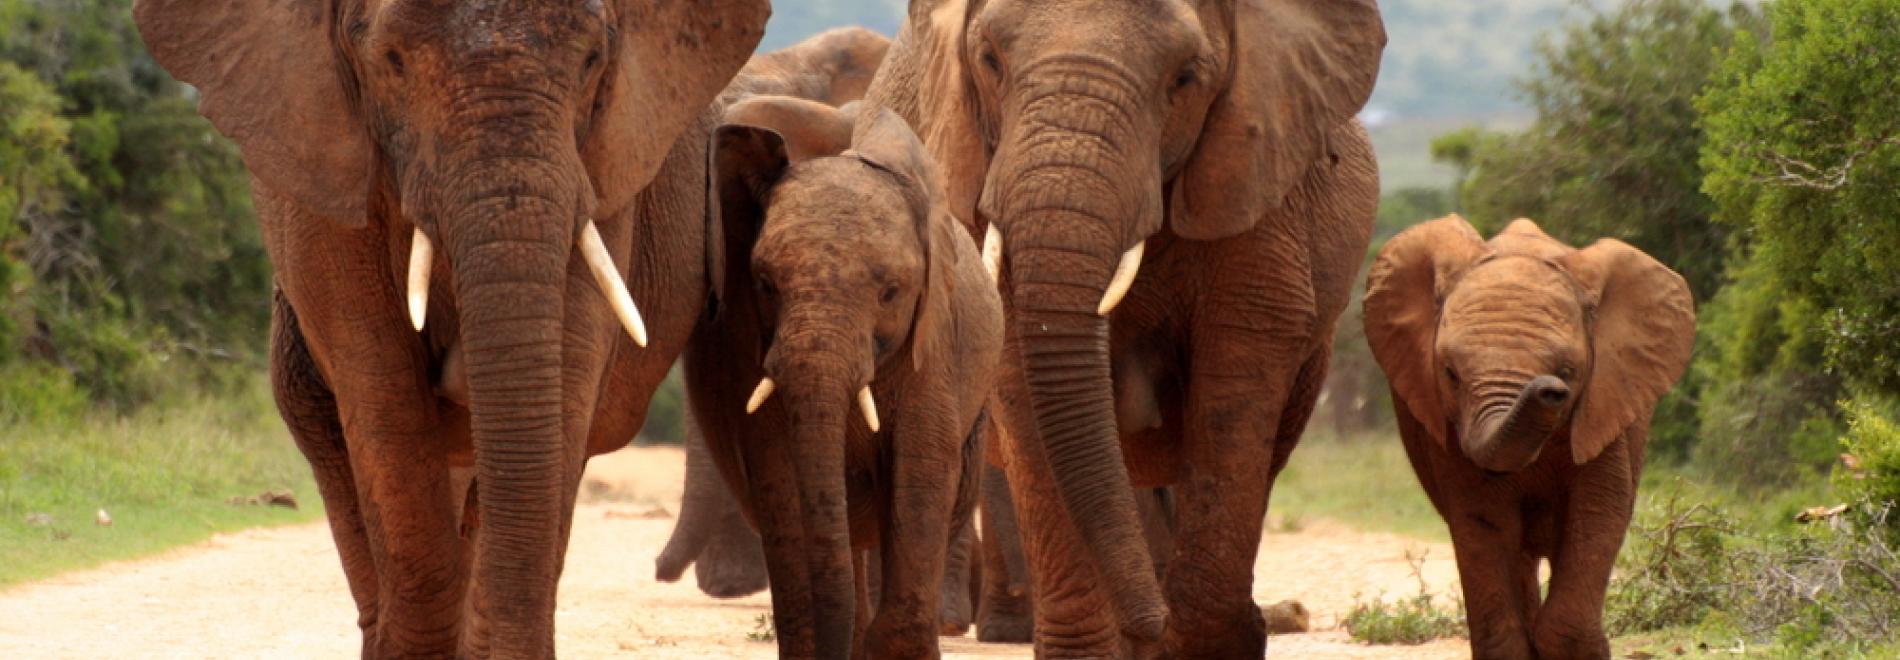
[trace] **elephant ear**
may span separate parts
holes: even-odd
[[[917,133],[935,164],[945,173],[943,205],[964,226],[978,227],[976,209],[988,173],[990,153],[977,124],[976,98],[963,56],[965,28],[971,8],[972,0],[912,0],[907,27],[910,43],[903,44],[922,65],[918,88]]]
[[[1328,134],[1361,110],[1373,89],[1386,36],[1375,0],[1237,0],[1233,20],[1231,82],[1210,108],[1194,152],[1172,188],[1171,229],[1185,238],[1207,240],[1232,236],[1248,230],[1265,213],[1279,208],[1313,163],[1326,154]]]
[[[1596,301],[1592,333],[1593,369],[1571,427],[1573,461],[1580,464],[1590,461],[1634,424],[1649,418],[1660,398],[1672,387],[1686,369],[1694,341],[1695,317],[1693,298],[1684,279],[1652,257],[1619,240],[1604,239],[1561,260]]]
[[[1386,374],[1392,390],[1441,448],[1447,447],[1445,402],[1441,401],[1435,343],[1441,306],[1458,274],[1487,252],[1481,238],[1463,218],[1455,215],[1411,227],[1387,241],[1370,269],[1363,311],[1366,337],[1375,357]]]
[[[595,185],[599,203],[597,212],[604,216],[619,212],[651,181],[676,141],[742,67],[760,40],[770,11],[768,0],[619,0],[614,4],[617,18],[616,57],[612,57],[593,109],[589,139],[582,146],[582,159]]]
[[[137,0],[132,10],[142,38],[154,58],[176,78],[197,88],[200,111],[220,132],[237,143],[249,172],[267,189],[284,195],[298,206],[352,226],[365,223],[374,150],[340,75],[345,69],[332,43],[334,15],[328,3],[287,0]]]
[[[943,203],[943,182],[922,144],[901,117],[884,108],[865,107],[858,112],[851,153],[894,174],[905,188],[905,197],[910,200],[914,232],[919,241],[925,277],[912,318],[911,336],[913,365],[916,370],[945,358],[950,334],[951,312],[950,272],[957,266],[953,243],[956,224]]]
[[[714,130],[708,152],[708,191],[706,199],[706,255],[709,283],[716,305],[722,306],[733,300],[737,292],[727,288],[744,286],[749,282],[750,254],[764,221],[766,195],[782,176],[789,163],[784,139],[770,128],[726,124]]]
[[[746,98],[728,107],[723,118],[723,124],[752,126],[770,129],[779,134],[785,143],[789,160],[794,163],[817,157],[837,155],[850,147],[853,127],[848,111],[819,102],[788,96],[760,95]]]

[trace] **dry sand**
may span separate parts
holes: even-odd
[[[320,523],[220,535],[203,543],[156,556],[64,575],[0,592],[0,658],[338,658],[356,655],[360,644],[354,612],[327,527]],[[774,645],[747,639],[770,604],[764,594],[727,602],[700,595],[690,575],[675,585],[655,582],[652,562],[672,529],[683,471],[683,456],[675,449],[626,449],[592,461],[570,542],[557,613],[558,647],[566,658],[776,658]],[[1466,658],[1463,640],[1446,640],[1422,646],[1376,647],[1355,644],[1336,626],[1358,597],[1413,595],[1419,586],[1405,555],[1427,553],[1422,575],[1431,590],[1444,594],[1457,578],[1449,546],[1394,535],[1359,532],[1329,521],[1310,519],[1296,531],[1267,533],[1256,565],[1255,598],[1261,604],[1296,598],[1312,612],[1315,633],[1273,637],[1269,655],[1302,658]],[[1030,658],[1030,646],[978,644],[973,637],[944,640],[944,656],[952,658]]]

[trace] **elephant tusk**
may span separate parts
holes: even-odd
[[[874,433],[880,431],[880,422],[871,388],[867,385],[858,392],[857,400],[867,426]]]
[[[763,377],[746,404],[745,410],[747,414],[752,414],[765,403],[775,390],[777,384],[769,377]]]
[[[1098,315],[1106,316],[1118,305],[1132,286],[1141,263],[1145,247],[1145,241],[1136,245],[1123,254],[1098,306]]]
[[[1003,239],[997,225],[993,222],[988,225],[981,251],[983,263],[991,278],[993,283],[999,282],[1003,248]]]
[[[599,287],[622,324],[628,331],[636,345],[645,348],[648,342],[647,331],[641,316],[603,241],[594,223],[590,219],[583,228],[579,247]]]
[[[417,332],[422,331],[425,325],[430,282],[432,271],[433,247],[431,241],[419,227],[414,232],[407,279],[407,292],[408,311],[412,325]]]

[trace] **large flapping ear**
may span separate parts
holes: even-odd
[[[963,57],[964,35],[972,0],[912,0],[907,28],[911,42],[904,45],[913,51],[908,56],[921,60],[918,88],[918,122],[916,133],[926,147],[933,161],[944,174],[944,205],[964,226],[977,227],[976,207],[987,177],[990,156],[989,149],[978,127],[976,99]]]
[[[949,306],[953,297],[949,288],[953,278],[948,275],[956,266],[953,232],[961,230],[944,205],[943,180],[922,144],[901,117],[884,108],[864,107],[857,112],[851,152],[883,169],[891,171],[906,189],[905,196],[912,201],[913,227],[919,242],[925,277],[912,319],[911,336],[913,367],[919,368],[945,357],[953,320]]]
[[[365,126],[357,115],[340,75],[345,69],[331,41],[334,16],[329,3],[286,0],[136,0],[133,10],[140,33],[154,59],[180,80],[198,88],[199,110],[221,133],[237,142],[250,173],[268,189],[285,195],[301,207],[351,225],[365,223],[374,150]]]
[[[1360,111],[1372,91],[1386,37],[1375,0],[1237,0],[1233,20],[1231,80],[1210,109],[1193,153],[1172,188],[1171,229],[1185,238],[1206,240],[1233,236],[1251,228],[1263,213],[1279,208],[1313,163],[1325,155],[1328,133]]]
[[[744,287],[749,283],[750,253],[763,225],[766,195],[782,176],[788,164],[784,140],[770,128],[726,124],[715,129],[708,152],[708,185],[706,219],[706,260],[710,288],[716,304],[723,305],[734,299],[736,292],[726,287]]]
[[[1591,328],[1593,364],[1589,382],[1575,412],[1571,433],[1573,459],[1579,464],[1592,460],[1634,423],[1649,418],[1660,398],[1674,385],[1687,367],[1694,341],[1695,317],[1693,298],[1684,279],[1652,257],[1618,240],[1604,239],[1561,260],[1596,300],[1595,317]]]
[[[1386,241],[1369,273],[1363,313],[1367,340],[1393,391],[1441,447],[1447,447],[1445,405],[1440,399],[1435,342],[1441,306],[1457,275],[1487,252],[1481,238],[1463,218],[1453,215],[1411,227]]]
[[[615,1],[618,56],[608,58],[610,63],[593,109],[590,136],[582,146],[582,156],[599,198],[598,214],[610,215],[624,208],[653,178],[675,142],[742,67],[761,38],[770,10],[768,0],[621,0]]]
[[[744,125],[770,129],[779,134],[784,141],[790,161],[796,163],[812,158],[836,155],[849,148],[853,129],[851,118],[844,111],[821,102],[786,96],[760,95],[745,98],[727,107],[722,123],[729,125]]]

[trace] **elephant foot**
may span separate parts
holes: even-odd
[[[1582,660],[1606,660],[1611,657],[1611,650],[1607,638],[1600,630],[1592,631],[1560,631],[1549,628],[1541,628],[1536,631],[1532,642],[1538,658],[1572,658]]]
[[[1164,658],[1261,658],[1267,648],[1267,629],[1259,608],[1249,603],[1245,610],[1231,617],[1225,617],[1225,625],[1199,625],[1190,630],[1183,630],[1171,625],[1166,637]],[[1170,623],[1174,624],[1182,619],[1171,618]]]
[[[770,587],[761,544],[754,538],[750,539],[718,540],[708,545],[695,563],[696,581],[702,592],[714,598],[725,599],[744,597],[760,592]]]
[[[1034,628],[1033,619],[1027,598],[993,597],[986,595],[979,611],[977,625],[977,636],[979,641],[993,643],[1030,643],[1033,639]]]
[[[940,636],[960,637],[966,634],[971,626],[973,608],[968,589],[946,588],[942,592],[939,620],[939,632]]]

